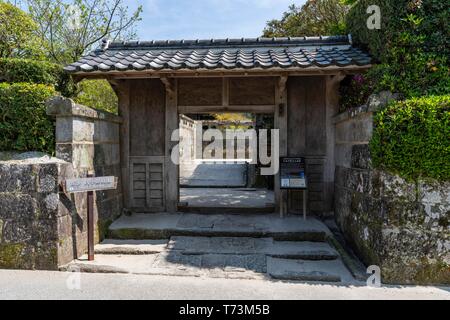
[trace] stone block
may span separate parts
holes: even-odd
[[[58,193],[58,175],[59,173],[58,164],[43,164],[39,166],[38,185],[37,192],[42,193]]]
[[[386,172],[380,171],[380,176],[383,188],[382,193],[383,197],[402,200],[412,202],[417,202],[417,185],[413,182],[409,182],[402,178],[398,176],[393,175]]]
[[[33,221],[18,219],[8,220],[4,222],[2,239],[5,244],[23,243],[23,244],[32,242],[33,230]]]
[[[354,145],[352,148],[352,158],[351,162],[352,168],[361,169],[370,169],[371,167],[371,162],[370,149],[368,144],[365,144],[361,145]]]
[[[56,143],[71,143],[73,140],[73,134],[74,130],[73,126],[73,122],[72,118],[68,117],[66,118],[59,118],[56,122]]]
[[[30,195],[26,194],[0,193],[0,218],[6,220],[10,219],[31,220],[35,218],[36,214],[37,204],[35,199]]]
[[[109,165],[112,153],[112,148],[110,144],[97,144],[96,146],[95,144],[94,162],[94,166],[96,167]]]
[[[420,181],[418,185],[418,200],[424,207],[426,218],[426,222],[434,221],[438,221],[439,225],[443,227],[448,227],[450,224],[450,182],[441,182],[441,183],[434,181]]]
[[[37,219],[32,224],[32,239],[33,243],[37,244],[42,243],[50,243],[57,242],[59,238],[58,236],[57,221],[56,219]]]
[[[34,257],[35,255],[34,264],[34,269],[39,270],[58,270],[59,265],[58,264],[58,247],[56,242],[49,242],[47,243],[39,243],[35,246]]]
[[[347,175],[346,184],[343,186],[351,190],[356,192],[361,193],[371,194],[371,188],[372,190],[371,181],[371,177],[368,171],[353,169],[351,169],[347,171]]]
[[[119,125],[116,123],[105,121],[96,121],[95,124],[95,132],[94,139],[96,142],[105,143],[103,142],[110,143],[119,143],[120,139],[120,132]]]
[[[25,244],[8,244],[2,243],[4,244],[0,244],[0,269],[33,269],[33,260],[28,258],[33,256],[33,251],[28,248]]]
[[[351,163],[352,151],[353,144],[348,143],[344,143],[342,144],[336,144],[335,151],[335,165],[338,166],[350,168],[351,167]]]
[[[35,167],[30,165],[20,165],[12,164],[0,163],[0,192],[5,193],[9,192],[20,193],[24,193],[35,192],[36,190],[37,171]]]
[[[72,144],[61,144],[57,143],[56,146],[56,157],[69,163],[72,163],[74,155],[73,150]]]
[[[91,170],[94,168],[94,164],[95,146],[92,144],[80,144],[78,145],[73,145],[72,155],[73,153],[72,160],[73,166],[78,170],[83,169],[87,170]]]
[[[94,122],[86,119],[78,118],[74,118],[73,120],[72,118],[73,134],[73,142],[83,142],[92,143],[94,140]]]

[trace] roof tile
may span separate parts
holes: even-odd
[[[348,37],[336,36],[330,37],[302,37],[280,38],[259,38],[192,40],[179,40],[116,42],[110,44],[107,49],[94,51],[64,69],[70,73],[87,73],[97,71],[101,72],[143,70],[157,70],[166,69],[170,70],[191,69],[224,69],[281,68],[299,68],[335,66],[339,67],[354,66],[369,66],[372,58],[366,53],[352,46]]]

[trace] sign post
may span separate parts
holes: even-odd
[[[65,193],[83,193],[87,192],[87,218],[88,240],[88,260],[93,262],[94,258],[94,235],[95,231],[94,214],[94,191],[113,190],[117,189],[118,179],[115,177],[99,177],[95,178],[92,174],[89,174],[87,178],[75,179],[70,179],[66,180],[63,184],[63,189]]]
[[[290,191],[295,190],[299,190],[303,191],[303,214],[305,221],[307,217],[307,194],[308,186],[306,174],[306,159],[301,157],[296,158],[288,157],[281,157],[280,160],[280,169],[281,189]]]

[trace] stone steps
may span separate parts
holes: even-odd
[[[270,277],[279,280],[302,281],[329,282],[342,282],[349,283],[353,281],[353,277],[352,276],[341,260],[323,261],[294,260],[273,258],[269,257],[267,260],[267,272]]]
[[[89,273],[111,273],[145,275],[184,276],[218,278],[249,279],[272,279],[286,281],[341,283],[349,284],[354,282],[353,278],[340,259],[334,260],[317,260],[285,259],[275,258],[260,254],[239,255],[221,254],[210,254],[194,255],[173,251],[166,251],[158,254],[136,255],[99,254],[95,256],[95,261],[90,262],[84,257],[74,262],[61,271],[75,271]]]
[[[240,214],[244,212],[248,215],[256,215],[273,214],[275,211],[275,205],[267,205],[264,207],[221,207],[201,207],[186,205],[178,205],[178,212],[201,214],[205,215],[213,213],[216,214],[229,214],[231,215],[236,214]]]
[[[321,260],[333,260],[338,258],[338,253],[326,243],[312,242],[293,242],[275,241],[271,238],[225,238],[221,237],[217,238],[199,237],[173,237],[169,240],[117,240],[109,239],[100,244],[95,247],[95,254],[112,255],[144,255],[161,253],[165,251],[176,252],[186,255],[205,255],[209,254],[232,255],[264,255],[272,257],[288,259]]]
[[[354,280],[344,265],[339,254],[327,241],[332,235],[328,228],[321,222],[313,218],[305,220],[299,217],[293,216],[280,219],[278,215],[207,215],[185,214],[158,214],[152,215],[136,214],[131,216],[124,216],[110,226],[109,233],[110,238],[94,248],[96,252],[95,261],[89,262],[85,257],[69,265],[70,270],[98,273],[129,273],[133,274],[243,279],[270,279],[294,281],[331,282],[349,283]]]
[[[135,214],[129,217],[123,216],[109,227],[108,237],[112,239],[133,240],[149,240],[168,239],[175,236],[194,237],[235,237],[258,238],[272,238],[279,241],[298,241],[325,242],[329,229],[321,222],[313,218],[305,220],[299,217],[288,217],[281,219],[276,214],[258,215],[224,215],[213,214],[209,215],[191,214]]]
[[[353,278],[340,259],[339,254],[326,242],[293,242],[277,241],[271,238],[221,237],[173,237],[168,240],[123,240],[109,239],[96,246],[95,250],[96,254],[94,262],[87,261],[85,257],[71,264],[67,270],[94,273],[112,273],[146,275],[185,276],[242,279],[272,279],[290,281],[325,282],[351,282]]]
[[[95,254],[106,255],[144,255],[157,254],[167,250],[168,240],[123,240],[105,239],[102,243],[95,246]]]

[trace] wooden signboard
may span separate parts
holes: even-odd
[[[113,190],[117,189],[118,182],[117,178],[112,176],[104,177],[96,177],[88,176],[88,178],[70,179],[63,182],[63,188],[65,193],[87,193],[87,214],[88,236],[88,260],[93,262],[94,258],[94,232],[95,228],[94,223],[94,191]]]
[[[64,185],[64,189],[66,193],[82,193],[91,191],[114,190],[117,188],[117,178],[112,176],[108,177],[85,178],[75,179],[70,179],[66,180]]]

